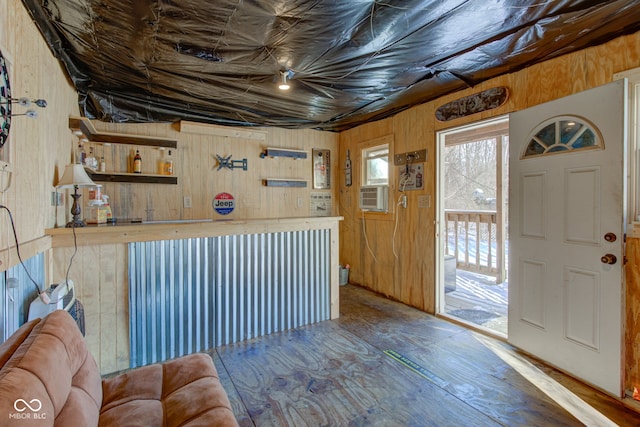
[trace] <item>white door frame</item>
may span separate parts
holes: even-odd
[[[445,167],[444,163],[445,141],[447,135],[461,132],[481,126],[485,126],[504,122],[508,122],[509,115],[502,115],[493,118],[481,120],[465,125],[436,132],[436,195],[435,199],[436,217],[435,227],[436,249],[435,253],[436,275],[435,297],[436,305],[435,309],[437,314],[444,313],[445,309],[444,263],[445,247],[445,239],[444,241],[446,222],[444,207],[444,181]],[[498,194],[497,203],[504,203],[504,198]],[[503,219],[508,218],[508,212],[503,210]],[[503,234],[503,237],[506,241],[507,236]],[[497,179],[502,179],[502,176],[497,176]],[[501,151],[498,156],[502,155]]]

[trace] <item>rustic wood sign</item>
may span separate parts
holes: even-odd
[[[460,98],[443,105],[437,109],[435,114],[438,121],[449,121],[454,119],[497,108],[505,103],[508,98],[508,88],[500,86],[474,94]]]

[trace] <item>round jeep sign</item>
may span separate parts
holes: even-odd
[[[235,202],[234,198],[231,194],[227,193],[220,193],[215,196],[212,204],[214,209],[218,214],[222,215],[226,215],[230,213],[234,210],[235,206]]]

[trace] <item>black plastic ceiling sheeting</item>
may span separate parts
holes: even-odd
[[[78,91],[81,110],[86,117],[115,122],[146,122],[187,120],[237,126],[254,125],[339,131],[388,116],[409,107],[476,84],[502,74],[640,30],[640,0],[333,0],[23,0],[55,54],[64,64]],[[283,92],[276,87],[282,70],[291,75],[291,89]]]

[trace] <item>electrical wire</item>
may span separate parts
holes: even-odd
[[[395,257],[397,259],[399,258],[395,247],[395,240],[398,224],[398,208],[402,203],[402,198],[407,196],[405,194],[401,194],[398,200],[394,214],[395,218],[395,223],[394,230],[392,238],[392,250]],[[404,193],[406,185],[410,180],[411,177],[409,173],[405,173],[403,177],[400,182],[401,189],[401,193]],[[407,165],[408,168],[408,162]]]
[[[39,295],[42,293],[39,286],[33,278],[24,263],[21,256],[19,248],[19,243],[16,230],[15,225],[12,214],[9,208],[3,205],[0,205],[0,208],[5,209],[8,213],[15,241],[16,247],[16,251],[18,258],[28,277],[37,289]]]
[[[72,266],[73,260],[77,253],[77,238],[75,228],[76,228],[75,223],[74,223],[71,228],[72,228],[73,239],[74,245],[74,251],[69,261],[69,263],[65,276],[65,282],[66,286],[68,286],[69,280],[69,273]]]
[[[369,251],[373,257],[374,261],[378,262],[377,261],[377,259],[369,244],[369,243],[366,231],[365,218],[365,212],[363,209],[362,213],[362,217],[363,231],[365,239],[366,245]]]

